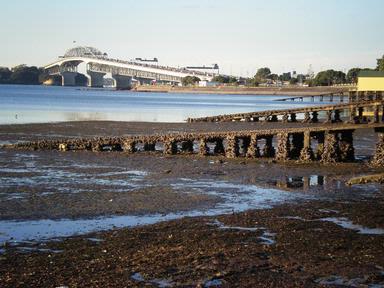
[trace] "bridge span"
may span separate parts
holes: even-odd
[[[162,83],[169,83],[175,85],[180,84],[183,78],[187,76],[195,76],[203,80],[211,80],[215,75],[212,73],[190,70],[183,68],[176,68],[136,62],[132,61],[126,61],[110,58],[105,54],[94,48],[90,47],[77,47],[67,51],[63,57],[61,57],[56,61],[44,67],[47,72],[50,76],[57,76],[61,77],[61,82],[62,86],[76,86],[76,77],[80,74],[83,74],[87,79],[87,86],[92,87],[103,87],[103,79],[106,74],[110,73],[114,83],[113,86],[119,89],[128,89],[132,86],[132,81],[137,81],[141,84],[154,81]],[[80,72],[78,68],[80,64],[85,65],[85,73]]]

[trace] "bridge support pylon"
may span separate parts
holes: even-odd
[[[78,73],[76,72],[61,72],[60,74],[62,78],[62,86],[75,86],[76,84],[76,77]]]
[[[88,70],[86,75],[88,79],[88,87],[101,88],[102,88],[104,84],[103,79],[106,73],[103,73],[91,71]]]
[[[132,77],[128,76],[121,75],[117,74],[112,74],[112,78],[114,79],[115,84],[115,88],[118,89],[130,89],[132,86]]]

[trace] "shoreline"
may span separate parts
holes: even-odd
[[[207,87],[182,87],[174,86],[176,87],[168,86],[138,86],[130,91],[141,92],[145,92],[149,93],[153,92],[172,93],[180,93],[203,94],[217,94],[246,95],[271,95],[278,96],[316,96],[324,94],[337,93],[341,92],[346,93],[352,88],[352,86],[328,87],[327,86],[321,87],[280,87],[282,88],[274,87],[228,87],[222,86],[205,88]]]

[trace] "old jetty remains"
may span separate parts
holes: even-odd
[[[222,115],[194,118],[188,118],[187,122],[191,123],[196,122],[231,122],[235,121],[256,122],[276,122],[280,121],[284,123],[292,122],[293,123],[319,123],[321,118],[326,123],[335,123],[342,122],[341,115],[344,114],[348,115],[347,122],[354,123],[360,123],[373,122],[375,123],[384,122],[384,100],[369,100],[371,101],[366,101],[317,106],[298,108],[275,110],[270,110],[262,111]],[[371,112],[372,116],[371,119],[365,115],[365,112]]]
[[[127,154],[143,152],[161,153],[167,155],[194,154],[202,156],[216,155],[231,158],[243,157],[250,158],[272,158],[277,161],[298,160],[302,162],[318,161],[322,163],[349,162],[355,160],[353,140],[353,132],[357,129],[374,129],[378,136],[378,140],[375,153],[372,158],[372,164],[384,167],[384,123],[372,123],[370,124],[347,124],[315,126],[279,129],[200,133],[188,133],[140,136],[114,137],[55,140],[47,140],[14,144],[5,146],[3,148],[38,150],[49,150],[70,151],[87,150],[96,152],[111,151],[125,152]]]

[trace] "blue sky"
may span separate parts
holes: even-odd
[[[223,0],[188,1],[182,0],[112,0],[68,0],[64,1],[42,0],[0,0],[0,42],[0,66],[14,66],[22,63],[39,66],[51,62],[75,45],[93,46],[107,53],[112,57],[129,60],[136,57],[158,57],[161,64],[175,66],[219,64],[223,73],[252,76],[258,68],[266,66],[276,73],[294,70],[304,74],[311,64],[316,71],[333,68],[345,71],[353,67],[375,67],[377,59],[384,54],[384,26],[383,22],[384,0],[378,0],[240,0],[235,1]]]

